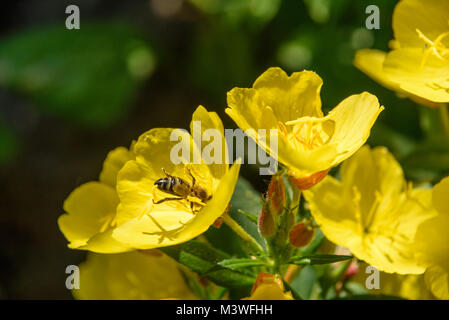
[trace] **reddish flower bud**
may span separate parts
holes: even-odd
[[[354,276],[358,273],[359,269],[358,264],[355,262],[351,262],[351,263],[346,271],[344,275],[344,279],[353,277]]]
[[[320,171],[319,171],[302,178],[296,178],[292,175],[289,175],[291,179],[300,190],[305,190],[309,189],[324,179],[329,171],[329,169],[326,170]]]
[[[205,279],[206,278],[199,277],[198,280],[199,284],[204,287],[207,287],[209,284],[210,283],[209,280]]]
[[[293,226],[289,233],[289,239],[291,244],[296,247],[303,247],[310,243],[313,238],[315,233],[315,229],[311,225],[310,223],[306,223],[302,222]]]
[[[284,181],[282,177],[278,175],[274,175],[271,180],[269,185],[268,188],[266,196],[266,201],[271,200],[271,205],[274,212],[279,213],[282,211],[285,205],[286,201],[286,197]]]
[[[258,286],[264,283],[274,283],[278,285],[283,290],[284,290],[284,286],[282,280],[279,276],[274,274],[260,272],[253,286],[251,293],[251,295],[254,294],[254,293]]]
[[[268,201],[264,203],[260,214],[258,220],[258,226],[260,234],[264,237],[267,238],[273,237],[276,231],[276,224],[275,219],[271,210],[270,211],[271,204],[270,206],[271,201],[269,199]]]
[[[213,224],[211,225],[216,228],[220,228],[223,222],[223,218],[222,217],[218,217],[220,218],[217,218]]]

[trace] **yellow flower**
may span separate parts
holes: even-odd
[[[380,294],[398,297],[411,300],[431,300],[435,298],[427,287],[424,279],[425,277],[423,274],[419,275],[403,275],[379,272],[379,289],[374,288],[372,289],[368,289],[370,294]],[[372,273],[366,273],[365,271],[368,265],[362,261],[359,265],[359,272],[350,280],[365,286],[367,279]]]
[[[393,50],[388,53],[376,50],[369,50],[365,49],[357,52],[354,62],[355,66],[381,84],[390,89],[405,94],[417,102],[427,106],[436,107],[440,103],[449,102],[449,2],[439,0],[403,0],[396,6],[393,16],[393,27],[395,38],[393,42]]]
[[[76,299],[85,300],[152,300],[173,298],[178,299],[197,299],[185,282],[182,274],[179,269],[178,264],[170,258],[162,254],[157,255],[135,251],[134,252],[115,254],[101,254],[89,253],[87,260],[80,265],[80,288],[72,291]]]
[[[285,292],[284,286],[281,278],[277,275],[270,274],[264,273],[260,273],[253,287],[250,297],[241,300],[295,300],[290,292]]]
[[[425,275],[426,282],[435,296],[441,299],[449,299],[449,207],[449,176],[434,187],[432,193],[432,199],[433,205],[438,212],[437,216],[423,223],[418,229],[416,240],[417,256],[418,260],[428,265]]]
[[[406,185],[402,170],[399,164],[385,148],[381,147],[372,149],[365,146],[343,164],[340,171],[341,182],[329,176],[319,184],[303,193],[310,205],[311,213],[327,238],[338,245],[348,248],[358,258],[376,267],[381,271],[390,273],[409,274],[422,274],[426,268],[417,262],[414,255],[415,251],[414,242],[417,228],[424,221],[434,216],[435,212],[431,206],[431,190],[417,188],[413,189]]]
[[[243,130],[255,141],[274,158],[289,168],[289,175],[293,177],[299,188],[305,189],[318,182],[326,175],[327,171],[349,157],[363,145],[369,136],[371,128],[382,110],[376,97],[366,92],[348,97],[324,117],[321,108],[320,90],[322,85],[322,80],[316,73],[309,71],[296,72],[289,76],[280,68],[270,68],[257,79],[251,88],[235,88],[228,92],[228,107],[225,111],[236,123]],[[272,138],[278,140],[278,152],[270,148],[271,140],[267,133],[273,128],[277,134]],[[267,134],[266,141],[259,138],[258,129],[265,129]]]
[[[134,153],[123,147],[119,147],[110,152],[104,162],[103,169],[100,175],[99,181],[91,182],[82,185],[73,191],[66,200],[64,204],[64,209],[67,213],[60,216],[58,220],[58,224],[61,231],[70,243],[68,246],[73,249],[79,249],[88,250],[101,253],[111,253],[122,252],[131,250],[129,247],[112,238],[112,232],[115,226],[116,208],[119,202],[116,190],[116,180],[118,172],[127,161],[134,159]]]
[[[162,128],[153,129],[140,136],[134,147],[136,159],[127,162],[118,174],[117,190],[120,200],[120,204],[117,209],[116,221],[118,226],[113,232],[113,238],[134,248],[147,249],[173,245],[185,242],[205,232],[224,212],[230,200],[237,180],[240,164],[236,163],[229,169],[225,157],[225,143],[222,123],[216,113],[207,111],[204,107],[199,106],[192,116],[191,132],[195,124],[201,123],[201,133],[211,128],[219,131],[222,144],[222,159],[218,163],[206,165],[204,160],[196,164],[189,164],[189,158],[203,160],[204,152],[208,145],[202,148],[186,130]],[[176,197],[160,190],[154,186],[156,180],[166,177],[162,169],[172,176],[179,177],[188,183],[203,188],[211,198],[206,202],[192,196],[187,199],[163,201],[164,199]],[[184,162],[174,165],[171,153],[180,145],[189,148],[189,155],[183,155]],[[182,138],[180,142],[170,140],[171,135]],[[194,208],[190,208],[193,200]]]

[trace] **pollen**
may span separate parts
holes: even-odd
[[[279,122],[280,132],[281,137],[293,147],[293,148],[305,151],[310,151],[318,147],[327,143],[331,138],[333,131],[333,125],[331,130],[327,130],[327,123],[332,121],[322,121],[298,119],[298,120],[289,121],[285,123]]]

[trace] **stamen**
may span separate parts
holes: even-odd
[[[382,197],[381,193],[376,190],[375,193],[375,199],[366,218],[366,222],[364,226],[364,229],[368,231],[373,221],[378,208],[379,208],[381,202],[383,197]]]
[[[111,226],[112,223],[114,219],[114,217],[115,216],[111,215],[104,218],[106,219],[105,221],[101,227],[100,229],[100,233],[101,233],[107,230],[109,226]]]
[[[288,134],[288,132],[286,127],[282,122],[278,121],[279,126],[281,130],[280,131],[281,136],[286,137]]]
[[[361,194],[356,186],[352,186],[354,187],[352,188],[353,194],[352,201],[355,207],[355,216],[357,223],[358,221],[359,232],[362,236],[364,233],[363,222],[362,220],[360,202],[361,198]]]
[[[446,56],[449,52],[449,51],[442,42],[445,37],[449,35],[449,31],[445,32],[441,34],[433,41],[426,36],[418,29],[415,30],[418,34],[419,38],[423,40],[425,44],[425,48],[423,56],[421,62],[421,68],[423,68],[429,57],[432,53],[441,60],[447,60]]]

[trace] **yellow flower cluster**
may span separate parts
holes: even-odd
[[[203,163],[195,164],[182,163],[175,166],[170,159],[170,151],[177,141],[170,141],[171,132],[178,130],[190,144],[195,145],[193,139],[187,132],[178,129],[156,128],[142,134],[129,150],[122,148],[115,149],[106,158],[99,182],[90,182],[81,186],[72,192],[64,204],[65,214],[58,219],[60,229],[70,242],[69,247],[101,253],[113,253],[175,245],[189,240],[203,233],[224,213],[229,202],[237,179],[240,165],[236,163],[229,169],[227,163],[207,165]],[[154,187],[154,182],[165,175],[162,169],[189,182],[191,173],[197,181],[202,181],[208,192],[213,195],[212,199],[195,214],[190,207],[190,202],[186,199],[157,203],[159,199],[163,199],[168,196],[162,191]],[[213,127],[223,133],[223,125],[217,115],[200,106],[193,115],[192,121],[201,121],[203,131]],[[191,153],[198,152],[196,148],[191,148]]]
[[[380,270],[386,285],[381,292],[413,299],[449,298],[449,176],[433,187],[414,186],[406,181],[401,166],[386,148],[364,145],[376,120],[383,109],[374,95],[365,92],[347,97],[325,116],[322,110],[320,92],[324,81],[313,71],[295,72],[289,76],[279,68],[270,68],[256,80],[251,88],[235,88],[228,92],[226,113],[264,150],[283,165],[282,171],[305,198],[313,218],[328,240],[349,250],[358,259]],[[119,147],[108,154],[98,181],[86,183],[73,191],[64,203],[65,213],[59,217],[58,223],[71,248],[91,251],[88,260],[81,267],[82,289],[74,293],[81,299],[195,299],[199,298],[185,282],[184,272],[179,264],[163,254],[155,254],[153,249],[177,245],[198,237],[225,214],[238,178],[240,166],[239,160],[230,167],[225,159],[227,152],[223,124],[217,114],[199,106],[192,115],[191,134],[184,130],[167,128],[156,128],[142,134],[129,148]],[[388,53],[364,49],[356,54],[355,65],[383,85],[425,105],[432,106],[449,101],[449,2],[437,0],[402,0],[395,9],[393,24],[395,35],[392,51]],[[266,195],[270,205],[262,210],[261,234],[267,239],[274,237],[279,226],[269,210],[282,211],[286,202],[283,174],[277,176],[277,188],[272,187]],[[279,275],[260,273],[249,299],[293,299],[291,292],[286,291]],[[201,133],[213,128],[220,133],[223,162],[210,164],[202,158],[202,147],[193,135],[195,121],[201,122]],[[188,158],[200,159],[199,163],[191,163],[186,159],[177,165],[171,161],[172,149],[181,142],[172,139],[173,135],[179,137],[190,153]],[[208,197],[193,193],[175,197],[170,183],[180,184],[181,179],[190,192],[197,183]],[[268,139],[259,139],[260,129],[277,132]],[[329,170],[342,163],[338,179],[328,175]],[[273,151],[270,139],[277,139],[277,148]],[[237,233],[243,234],[244,230],[233,222]],[[243,235],[244,240],[252,239]]]

